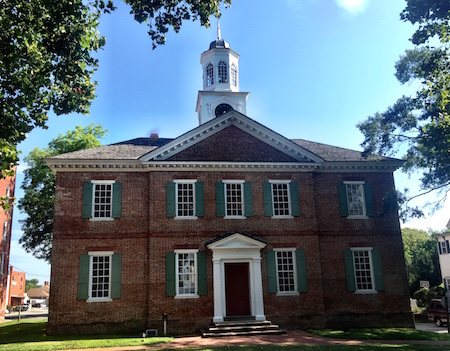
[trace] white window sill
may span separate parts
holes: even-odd
[[[270,218],[275,219],[290,219],[294,218],[293,216],[289,215],[285,216],[287,215],[282,215],[284,216],[273,216]]]
[[[112,218],[90,218],[89,221],[114,221],[114,218],[110,217]]]
[[[177,220],[185,220],[183,219],[194,220],[199,218],[196,216],[175,216],[177,217],[173,217]]]
[[[248,217],[242,216],[226,216],[222,218],[226,219],[245,219]]]
[[[280,292],[276,293],[276,296],[297,296],[301,295],[297,292],[293,291],[294,292]]]
[[[356,215],[351,215],[353,216],[348,216],[347,219],[369,219],[369,217],[368,216]]]
[[[112,301],[112,298],[102,298],[94,299],[93,298],[85,300],[90,303],[101,302],[108,302]]]
[[[375,290],[357,290],[356,289],[355,294],[377,294],[377,291]]]
[[[199,298],[199,295],[195,294],[191,294],[193,295],[177,295],[173,298],[176,299],[186,299]]]

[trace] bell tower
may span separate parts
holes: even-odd
[[[202,66],[203,76],[203,90],[199,90],[196,111],[198,113],[199,125],[207,122],[212,119],[230,111],[235,110],[245,115],[246,113],[246,103],[249,92],[239,92],[239,54],[232,50],[228,42],[221,38],[220,25],[218,21],[217,39],[210,43],[209,50],[202,53],[200,62]]]

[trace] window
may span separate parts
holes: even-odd
[[[231,82],[233,86],[237,86],[237,71],[236,66],[237,65],[233,64],[231,66]]]
[[[8,222],[9,221],[5,220],[4,219],[3,228],[2,240],[5,240],[7,236],[8,230]]]
[[[347,286],[349,291],[354,291],[358,293],[373,293],[380,290],[384,290],[384,285],[381,267],[381,259],[379,250],[377,250],[370,248],[354,248],[345,251],[345,260],[347,280]]]
[[[374,216],[373,199],[371,185],[361,181],[346,181],[338,185],[341,217],[342,216],[355,219],[361,218],[365,218]]]
[[[166,253],[166,295],[178,298],[195,298],[201,295],[206,295],[207,293],[206,252],[199,252],[198,250],[190,249],[178,250]]]
[[[253,216],[252,189],[252,184],[243,180],[224,180],[221,182],[216,183],[216,213],[218,217],[233,218],[243,218]]]
[[[300,214],[299,202],[298,187],[297,183],[293,182],[292,183],[288,180],[272,181],[263,183],[264,202],[265,216],[270,216],[274,218],[291,218],[294,216],[299,216]]]
[[[110,220],[121,217],[121,183],[113,181],[106,181],[96,180],[89,183],[84,183],[83,194],[83,218],[90,218],[96,220]]]
[[[4,274],[5,264],[5,252],[1,252],[0,259],[0,275],[3,275]]]
[[[293,248],[277,249],[266,251],[268,288],[269,293],[276,293],[279,295],[296,295],[300,292],[307,292],[307,287],[304,251]]]
[[[9,198],[10,196],[10,187],[8,184],[6,187],[6,198],[5,203],[8,204],[9,204],[10,200]]]
[[[113,298],[119,298],[121,293],[121,274],[122,256],[119,254],[115,254],[112,252],[102,252],[91,252],[87,255],[81,255],[80,260],[79,287],[79,299],[86,300],[91,302],[102,301],[109,301]]]
[[[214,66],[210,63],[209,63],[206,68],[206,86],[208,86],[208,87],[214,84],[213,67]]]
[[[443,241],[438,241],[438,247],[439,253],[440,255],[449,254],[450,252],[449,244],[449,240],[445,240]]]
[[[227,71],[227,65],[224,61],[220,61],[218,65],[218,83],[226,83],[228,82]]]
[[[197,180],[175,180],[172,182],[167,182],[167,217],[174,217],[182,219],[195,219],[200,216],[204,216],[204,199],[203,182],[197,182]]]

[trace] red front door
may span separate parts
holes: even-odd
[[[226,306],[226,316],[250,316],[250,305],[249,282],[249,263],[225,263],[225,284]]]

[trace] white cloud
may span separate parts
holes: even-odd
[[[336,4],[352,14],[356,14],[364,11],[366,8],[370,0],[335,0]]]

